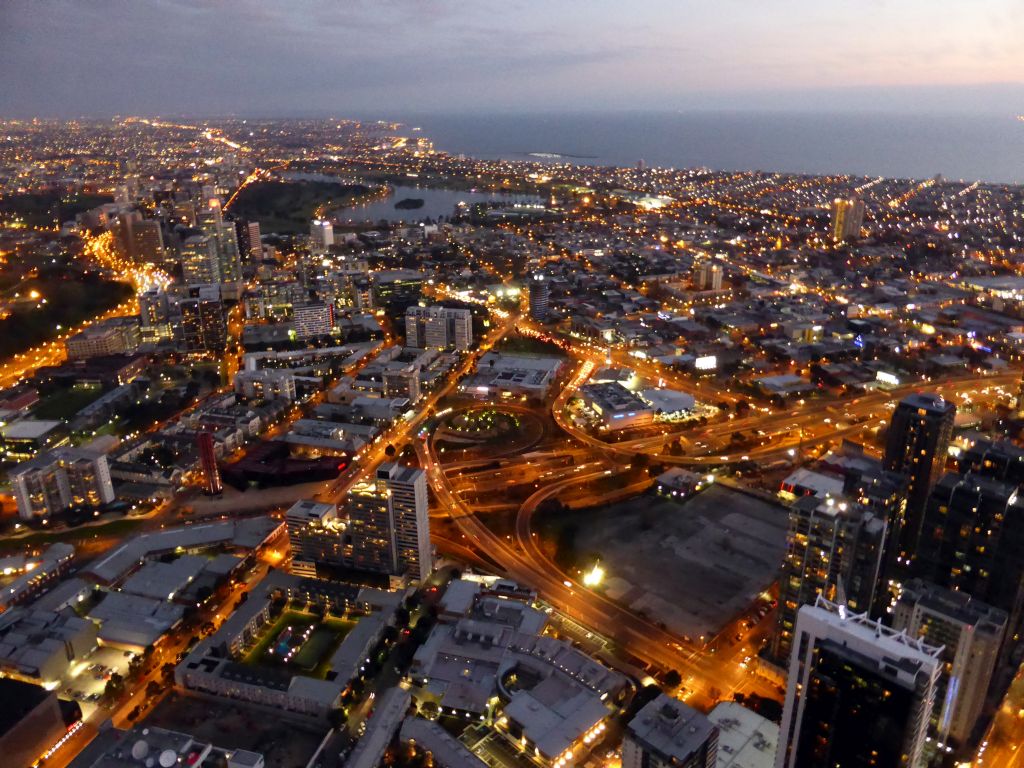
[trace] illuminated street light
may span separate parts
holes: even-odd
[[[584,573],[583,578],[583,584],[588,587],[593,588],[601,584],[606,573],[599,563],[595,563],[591,570]]]

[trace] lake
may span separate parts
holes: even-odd
[[[441,188],[393,185],[393,194],[387,198],[358,206],[332,211],[331,216],[336,222],[347,223],[377,222],[383,219],[388,221],[414,223],[443,216],[448,218],[460,203],[468,205],[483,202],[543,202],[542,198],[526,195],[484,191],[460,191]],[[395,209],[395,203],[408,198],[424,199],[423,207],[410,210]]]

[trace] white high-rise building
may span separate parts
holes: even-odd
[[[325,249],[334,244],[334,237],[333,226],[331,222],[326,220],[312,220],[310,228],[310,234],[312,245],[316,248]]]
[[[819,596],[815,605],[806,605],[799,610],[790,659],[787,689],[775,768],[801,768],[805,766],[864,765],[923,768],[922,754],[942,666],[941,649],[889,627]]]
[[[398,570],[415,580],[422,581],[428,577],[433,567],[429,523],[429,501],[426,476],[421,469],[393,463],[379,465],[376,474],[378,486],[382,484],[387,495],[394,531],[395,553]]]
[[[467,309],[446,307],[437,305],[427,307],[411,306],[406,310],[406,346],[427,349],[454,349],[460,351],[468,351],[472,343],[472,313]]]
[[[933,644],[942,646],[943,675],[940,679],[933,716],[934,733],[942,743],[951,739],[960,744],[965,744],[981,715],[987,692],[993,676],[1009,618],[1005,612],[973,598],[967,592],[950,590],[915,578],[904,585],[893,611],[893,627]]]
[[[67,509],[87,507],[94,508],[114,501],[115,496],[106,455],[80,448],[62,447],[23,462],[10,470],[9,475],[19,514],[23,520],[43,519]]]

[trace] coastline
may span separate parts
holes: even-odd
[[[782,174],[924,180],[936,177],[992,184],[1024,184],[1024,121],[1011,109],[1002,115],[849,113],[820,112],[734,111],[700,112],[428,115],[401,118],[407,129],[419,128],[438,150],[481,160],[516,160],[601,166],[682,169],[706,168],[721,171],[756,171]]]

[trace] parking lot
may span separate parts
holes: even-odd
[[[119,649],[101,646],[86,658],[70,666],[67,674],[59,682],[58,695],[63,698],[76,700],[80,703],[84,716],[88,717],[96,706],[111,675],[117,673],[125,677],[133,654]]]
[[[630,606],[678,633],[696,640],[701,636],[713,636],[734,617],[748,608],[777,577],[784,556],[787,524],[786,509],[780,505],[716,484],[684,503],[647,495],[595,510],[586,510],[586,521],[581,521],[575,544],[577,550],[600,558],[606,572],[604,587],[608,596]]]

